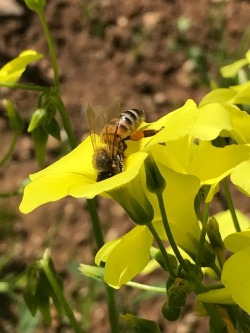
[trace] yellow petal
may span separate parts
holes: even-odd
[[[233,145],[227,146],[223,148],[214,147],[209,143],[203,142],[202,144],[200,143],[196,153],[191,161],[190,160],[189,166],[188,173],[195,175],[199,178],[202,184],[215,184],[217,183],[231,173],[234,168],[241,162],[249,159],[250,147],[243,145]]]
[[[202,302],[209,303],[228,304],[235,304],[235,303],[232,298],[230,291],[225,288],[220,288],[222,289],[211,290],[207,292],[203,293],[197,295],[197,299]]]
[[[178,139],[179,138],[190,133],[191,129],[197,118],[198,114],[198,110],[197,106],[193,100],[188,100],[185,105],[180,108],[169,113],[167,115],[152,123],[147,125],[147,129],[161,129],[161,131],[151,138],[141,140],[141,149],[147,150],[152,146],[160,142],[166,142]]]
[[[250,277],[250,264],[249,266],[250,258],[250,246],[244,248],[230,257],[225,263],[223,267],[221,279],[226,288],[231,294],[234,301],[245,311],[250,315],[250,283],[249,285]]]
[[[26,68],[28,64],[43,57],[43,55],[33,50],[27,50],[23,52],[17,57],[9,62],[0,69],[0,82],[16,82],[20,77]]]
[[[193,137],[198,138],[202,140],[213,140],[219,135],[222,130],[228,130],[228,131],[232,129],[232,124],[230,110],[228,110],[228,106],[216,103],[211,103],[200,107],[198,117],[190,133]]]
[[[243,193],[248,196],[250,196],[250,160],[245,160],[247,161],[244,161],[235,167],[231,174],[231,180],[234,185]]]
[[[221,104],[225,103],[232,104],[234,98],[237,92],[230,88],[218,88],[213,90],[203,97],[203,98],[199,105],[200,107],[210,103],[221,103]]]
[[[121,238],[112,249],[109,254],[106,258],[105,273],[104,278],[106,282],[114,288],[118,288],[122,285],[129,281],[136,275],[142,271],[147,264],[149,260],[150,256],[150,247],[152,244],[153,239],[147,227],[145,226],[137,226]]]
[[[233,233],[227,236],[224,241],[226,248],[233,252],[237,252],[246,247],[249,247],[250,245],[250,230],[244,230],[246,231],[236,232],[238,233]],[[248,221],[248,228],[249,226],[249,219]]]
[[[235,227],[234,227],[230,211],[226,210],[227,211],[222,211],[214,215],[214,216],[218,222],[220,230],[220,233],[223,240],[229,235],[235,233]],[[236,215],[240,226],[242,230],[244,230],[250,227],[250,221],[248,217],[240,211],[236,209]]]
[[[238,60],[234,62],[231,64],[221,67],[221,73],[223,77],[228,78],[232,78],[236,76],[241,68],[248,64],[248,60],[245,58]]]
[[[99,194],[109,191],[115,187],[122,186],[134,178],[135,178],[143,164],[147,154],[143,152],[139,152],[128,157],[125,171],[115,176],[100,182],[96,182],[97,175],[92,163],[93,150],[90,138],[88,136],[77,148],[50,166],[34,174],[30,175],[31,182],[25,187],[22,201],[19,208],[21,212],[26,213],[30,212],[39,206],[46,203],[58,200],[68,195],[79,198],[79,197],[92,198]]]
[[[199,239],[200,231],[194,207],[194,201],[200,187],[200,183],[198,178],[192,175],[182,174],[170,169],[164,164],[164,160],[165,155],[162,155],[162,147],[155,146],[152,150],[153,156],[158,164],[161,173],[166,181],[166,187],[163,193],[165,208],[172,232],[175,239],[179,246],[192,252],[192,253],[196,253],[197,249],[197,242]],[[182,208],[180,210],[180,204]]]

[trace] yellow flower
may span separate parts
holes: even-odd
[[[211,140],[217,137],[223,129],[230,130],[231,128],[230,117],[222,117],[226,114],[224,108],[216,108],[217,117],[211,117],[207,109],[199,110],[193,100],[188,100],[184,106],[168,114],[157,121],[150,124],[143,123],[141,128],[154,129],[163,129],[153,137],[143,139],[137,142],[128,142],[128,147],[126,151],[126,156],[125,171],[101,182],[96,183],[96,171],[92,164],[92,157],[94,152],[89,137],[85,140],[74,150],[47,168],[34,174],[30,175],[31,182],[26,186],[20,208],[23,213],[28,213],[44,203],[55,201],[60,199],[68,195],[78,198],[79,197],[92,198],[99,194],[102,195],[113,189],[124,185],[134,179],[143,165],[144,161],[147,156],[147,152],[160,143],[165,143],[167,148],[169,143],[182,137],[188,134],[202,139]],[[182,151],[178,152],[182,157]]]
[[[43,58],[43,55],[33,50],[26,50],[19,54],[19,56],[9,62],[0,69],[0,82],[9,82],[13,83],[17,81],[20,77],[24,71],[26,69],[27,65],[36,60]]]
[[[250,268],[249,264],[250,258],[250,230],[240,232],[231,234],[225,238],[225,245],[230,251],[235,252],[225,263],[222,270],[222,275],[221,280],[225,287],[225,288],[217,290],[210,291],[199,295],[198,298],[200,301],[212,303],[231,304],[237,304],[250,315],[250,286],[249,282],[250,278]]]

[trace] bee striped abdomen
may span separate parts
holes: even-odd
[[[141,109],[130,109],[121,113],[119,123],[120,128],[122,126],[127,128],[127,131],[131,132],[138,128],[138,127],[145,117],[144,111]]]

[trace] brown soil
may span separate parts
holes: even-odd
[[[107,105],[116,97],[120,98],[123,108],[139,107],[145,110],[150,121],[182,105],[189,97],[198,102],[209,89],[209,82],[220,80],[218,68],[236,57],[242,57],[247,46],[241,42],[244,32],[248,28],[250,7],[249,1],[233,0],[229,1],[203,0],[198,1],[172,0],[104,0],[81,1],[77,0],[56,0],[47,2],[46,15],[56,45],[61,78],[63,99],[70,115],[76,136],[80,141],[87,133],[85,110],[88,102],[97,105]],[[9,269],[16,274],[25,268],[28,263],[42,254],[46,246],[51,246],[56,268],[63,275],[67,296],[80,304],[77,315],[81,317],[81,307],[88,292],[86,280],[73,275],[68,266],[74,262],[92,263],[95,250],[90,219],[85,201],[68,198],[41,207],[27,216],[19,213],[18,208],[21,196],[7,199],[0,199],[0,218],[3,222],[0,250],[3,255],[10,247],[13,251]],[[48,50],[38,17],[33,13],[25,9],[23,15],[17,17],[12,15],[0,17],[0,67],[25,49],[34,49],[44,54],[44,58],[28,69],[23,76],[23,82],[48,85],[52,82],[52,73]],[[122,303],[123,313],[131,312],[147,319],[157,320],[165,332],[208,332],[207,322],[197,317],[191,313],[192,298],[188,301],[188,305],[181,319],[175,323],[170,323],[162,318],[161,307],[165,298],[152,298],[137,304],[136,292],[130,291],[131,299],[127,296],[128,288],[121,288],[120,295],[126,299]],[[30,136],[24,133],[19,140],[11,161],[0,171],[1,193],[15,190],[29,174],[38,170],[38,166],[34,156],[34,149]],[[124,212],[118,205],[105,199],[98,199],[99,209],[106,241],[115,238],[125,233],[132,225]],[[97,286],[99,291],[95,294],[90,314],[90,326],[86,331],[105,333],[109,332],[104,296],[101,286]],[[37,94],[30,92],[1,89],[1,98],[10,97],[15,103],[23,118],[29,119],[36,106]],[[0,106],[0,157],[6,152],[11,136],[8,120]],[[11,302],[7,314],[0,310],[0,332],[14,332],[13,324],[18,317],[16,309]],[[61,151],[59,143],[51,138],[48,145],[47,164],[51,163],[58,158]],[[67,325],[55,318],[52,329],[41,326],[33,332],[71,332]],[[154,275],[149,281],[154,282],[158,277]],[[189,24],[189,28],[185,29],[185,24]]]

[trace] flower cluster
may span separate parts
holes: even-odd
[[[105,263],[104,280],[115,289],[129,281],[146,267],[150,258],[150,249],[154,240],[148,224],[153,226],[162,241],[168,239],[162,220],[162,214],[156,195],[147,182],[148,165],[146,161],[149,156],[156,163],[159,173],[164,180],[161,193],[170,228],[176,244],[193,258],[196,258],[201,235],[201,217],[197,209],[197,201],[201,193],[205,204],[210,203],[220,188],[221,181],[229,175],[233,184],[244,194],[250,196],[250,116],[234,104],[250,102],[249,82],[226,89],[216,89],[204,97],[199,106],[192,100],[188,100],[183,106],[152,123],[142,123],[141,128],[149,130],[161,130],[154,136],[135,142],[128,142],[125,167],[124,171],[110,178],[96,182],[96,171],[92,162],[94,152],[90,137],[86,138],[78,147],[55,163],[43,170],[31,175],[29,184],[25,187],[20,209],[23,213],[28,213],[46,203],[58,200],[68,195],[78,198],[82,197],[90,199],[98,195],[111,197],[121,205],[136,224],[134,228],[122,237],[105,244],[96,255],[96,264]],[[217,291],[217,302],[235,302],[250,313],[249,297],[244,297],[245,292],[250,293],[248,282],[250,275],[250,269],[241,263],[250,259],[250,234],[248,230],[236,234],[232,229],[223,242],[227,249],[235,253],[222,267],[222,281],[226,290]],[[209,302],[210,294],[202,293],[199,298],[205,302]],[[226,225],[218,223],[222,235],[230,222],[228,218]],[[248,64],[249,52],[246,59],[240,65]],[[250,226],[248,222],[244,224],[244,228]],[[238,288],[243,285],[245,290]]]

